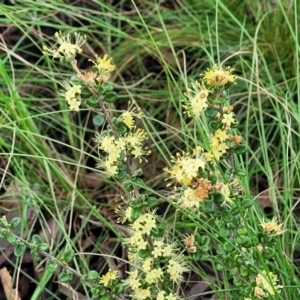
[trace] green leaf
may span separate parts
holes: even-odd
[[[104,101],[108,103],[112,103],[116,101],[118,97],[117,93],[113,92],[110,92],[106,93],[104,97]]]
[[[114,175],[115,179],[121,180],[125,178],[127,174],[127,171],[123,169],[120,169],[116,175],[115,176]]]
[[[139,256],[144,259],[148,257],[151,253],[151,250],[150,249],[146,249],[144,250],[140,250],[138,253]]]
[[[213,185],[216,184],[218,178],[216,177],[218,176],[213,175],[209,175],[208,177],[208,181],[209,179]]]
[[[241,236],[242,235],[247,235],[248,233],[247,228],[245,227],[241,227],[237,229],[237,235]]]
[[[225,242],[223,246],[224,251],[228,253],[233,251],[234,249],[234,245],[232,243],[226,242]]]
[[[21,221],[22,220],[18,217],[13,218],[10,222],[11,228],[12,230],[16,228],[17,228]]]
[[[23,255],[25,251],[26,247],[24,244],[21,244],[17,245],[14,249],[14,255],[17,257],[19,257]]]
[[[226,268],[224,266],[218,263],[217,265],[216,263],[216,269],[220,271],[222,271]]]
[[[125,294],[124,293],[124,289],[125,287],[119,284],[115,286],[114,285],[112,292],[117,295]]]
[[[84,88],[81,88],[81,93],[80,95],[82,99],[87,100],[93,95],[91,91],[86,87],[82,87]]]
[[[245,209],[250,208],[254,203],[252,199],[246,199],[241,202],[241,206]]]
[[[224,262],[228,268],[232,268],[236,266],[236,262],[235,261],[232,257],[228,255],[228,256],[225,257]]]
[[[66,283],[72,281],[73,277],[73,274],[63,269],[61,273],[59,274],[58,279],[61,282]]]
[[[209,122],[209,128],[214,131],[217,131],[215,130],[219,129],[220,125],[221,125],[219,121],[212,120],[214,121]]]
[[[246,145],[242,144],[241,145],[237,145],[234,149],[234,153],[239,155],[240,154],[246,153],[248,151],[248,147]]]
[[[208,236],[202,235],[201,238],[201,245],[207,245],[211,244],[211,240]]]
[[[240,212],[240,208],[237,206],[233,207],[232,206],[231,214],[234,216],[238,215]]]
[[[10,233],[7,235],[6,236],[7,241],[11,244],[14,244],[16,241],[16,236],[12,233]]]
[[[83,83],[82,82],[77,76],[73,75],[72,77],[71,75],[70,81],[74,84],[78,85],[82,85]]]
[[[248,174],[243,170],[239,169],[238,168],[235,172],[236,175],[240,177],[244,177]]]
[[[227,237],[229,235],[230,231],[229,230],[225,228],[221,228],[219,235],[222,237]]]
[[[142,212],[142,209],[139,207],[134,207],[136,208],[132,208],[132,213],[131,218],[134,220],[138,219],[140,216]]]
[[[58,266],[56,262],[51,260],[49,260],[47,264],[47,269],[50,273],[54,273],[56,270]]]
[[[228,224],[229,222],[230,224],[233,218],[232,213],[231,211],[226,211],[222,212],[222,216],[221,214],[223,220]]]
[[[100,100],[99,96],[95,96],[93,95],[88,99],[88,103],[92,106],[95,107],[100,101]]]
[[[201,178],[207,178],[208,177],[208,173],[205,171],[202,171],[198,172],[198,177]]]
[[[240,235],[242,236],[237,236],[236,238],[236,242],[242,246],[245,247],[249,245],[249,241],[251,244],[251,241],[248,236]]]
[[[70,249],[65,250],[63,254],[63,261],[68,264],[69,263],[73,260],[75,254],[74,250],[70,248]]]
[[[157,198],[153,197],[148,197],[147,202],[149,207],[152,207],[157,205],[158,203],[158,202]]]
[[[245,278],[246,277],[249,275],[249,271],[245,268],[242,267],[241,269],[241,273],[240,271],[241,276]]]
[[[137,185],[142,187],[146,186],[144,182],[141,178],[134,178],[132,181]]]
[[[124,180],[122,183],[123,187],[127,190],[131,190],[133,186],[132,187],[132,182],[128,180]]]
[[[201,252],[208,252],[210,250],[210,246],[208,245],[202,245],[200,248]]]
[[[37,253],[39,252],[31,252],[34,262],[38,263],[37,262],[41,260],[39,259],[41,259],[39,254]]]
[[[243,281],[239,280],[235,278],[233,282],[235,286],[239,287],[244,285]]]
[[[41,245],[39,244],[43,243],[43,241],[41,237],[39,235],[35,234],[32,236],[32,242],[36,244],[37,245]]]
[[[220,204],[224,202],[225,201],[224,196],[220,193],[215,193],[214,196],[214,200],[215,202]]]
[[[210,117],[214,117],[218,114],[218,110],[216,109],[217,108],[212,107],[208,108],[205,112],[206,116]]]
[[[95,115],[93,118],[93,123],[95,126],[99,126],[103,125],[103,124],[105,120],[103,116],[101,115]]]
[[[211,257],[209,253],[205,252],[207,253],[201,253],[201,261],[208,260],[210,260]]]
[[[192,254],[193,260],[198,261],[198,260],[202,260],[202,255],[200,251],[196,251],[196,252]]]
[[[115,128],[118,133],[122,135],[123,134],[124,134],[128,131],[128,127],[123,123],[121,124],[115,125]]]
[[[49,247],[50,246],[46,243],[41,243],[38,247],[39,250],[42,251],[46,251]]]
[[[94,270],[92,270],[88,272],[87,275],[87,279],[90,280],[94,281],[98,281],[100,280],[100,276],[98,272]]]
[[[214,103],[219,105],[223,105],[226,101],[226,99],[224,98],[215,98]]]
[[[100,86],[98,90],[99,95],[104,95],[104,94],[112,91],[113,90],[113,86],[112,86],[108,84],[104,84]]]
[[[163,236],[165,232],[164,231],[162,228],[157,227],[152,229],[151,230],[151,236],[158,238],[159,238]]]
[[[273,248],[265,248],[263,252],[262,251],[262,255],[265,259],[269,259],[274,257],[276,253],[276,250]]]

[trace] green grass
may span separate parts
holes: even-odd
[[[239,77],[237,85],[231,88],[231,100],[240,123],[238,129],[249,149],[247,154],[238,158],[247,175],[242,181],[246,192],[258,201],[247,218],[255,220],[265,215],[260,206],[260,192],[268,190],[273,216],[277,216],[287,230],[278,242],[273,265],[284,288],[278,299],[298,299],[300,280],[299,271],[293,263],[295,253],[299,253],[299,157],[300,107],[298,99],[300,92],[298,23],[300,18],[298,1],[279,0],[274,5],[270,0],[176,1],[175,9],[148,1],[120,1],[113,6],[104,1],[83,2],[72,5],[56,0],[38,4],[34,1],[24,0],[0,6],[0,21],[7,26],[0,44],[1,122],[0,150],[1,154],[2,186],[5,192],[10,185],[19,185],[18,208],[22,213],[22,230],[29,236],[33,233],[47,232],[50,219],[55,225],[51,240],[51,253],[56,257],[67,245],[76,251],[75,269],[84,274],[101,255],[101,271],[110,263],[105,254],[120,256],[120,227],[126,233],[126,228],[116,224],[115,207],[122,203],[123,188],[119,182],[105,179],[104,173],[94,168],[97,157],[96,145],[92,141],[94,129],[89,112],[71,113],[60,95],[60,83],[70,75],[69,69],[63,69],[41,54],[42,46],[53,42],[53,35],[57,30],[87,34],[88,42],[83,50],[88,55],[79,59],[83,69],[95,54],[107,53],[113,57],[117,70],[111,79],[120,97],[115,110],[126,109],[128,100],[135,100],[145,114],[143,124],[149,135],[149,143],[152,153],[148,163],[143,163],[145,181],[162,202],[167,201],[172,205],[168,196],[175,192],[166,188],[164,167],[170,165],[170,155],[182,150],[189,151],[196,145],[203,144],[202,135],[206,124],[194,124],[184,115],[181,101],[189,83],[214,62],[234,66]],[[211,276],[207,276],[201,264],[193,264],[193,271],[207,281],[220,299],[225,299],[223,290],[230,291],[232,287],[226,273],[210,267]],[[32,299],[39,299],[39,293],[46,289],[53,299],[61,299],[59,294],[45,287],[50,277],[43,276]],[[27,214],[33,210],[36,215],[32,227],[26,220]],[[84,294],[88,291],[78,283],[72,287]],[[176,216],[167,215],[171,225],[175,224]],[[205,225],[197,217],[192,227],[198,222],[204,231]],[[16,39],[10,42],[11,31]],[[228,299],[233,299],[230,293],[226,293]],[[88,243],[87,252],[82,245]],[[3,201],[8,197],[3,193]]]

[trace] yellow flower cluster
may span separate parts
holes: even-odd
[[[276,217],[275,217],[269,222],[262,222],[260,225],[264,230],[267,234],[272,235],[274,236],[283,234],[285,230],[282,230],[281,227],[284,224],[277,224]]]
[[[203,77],[206,84],[210,86],[213,85],[217,85],[224,86],[231,82],[235,82],[236,78],[236,76],[231,74],[234,69],[229,67],[225,68],[224,69],[221,65],[219,66],[215,65],[210,69],[208,69],[205,73]]]
[[[51,48],[46,47],[48,46],[43,46],[44,54],[45,54],[49,55],[54,57],[52,58],[59,58],[64,57],[69,60],[74,59],[77,53],[81,53],[82,51],[81,47],[86,41],[86,37],[81,35],[77,33],[74,33],[75,41],[75,43],[72,42],[72,38],[70,34],[63,34],[60,32],[56,32],[55,34],[55,38],[57,42],[59,45],[59,47],[54,46]]]
[[[102,284],[106,287],[109,286],[110,283],[114,280],[118,278],[118,271],[114,270],[109,270],[106,274],[101,277],[100,282]]]
[[[79,111],[79,108],[81,104],[81,100],[80,96],[81,94],[81,90],[82,86],[80,85],[74,85],[68,82],[64,81],[63,84],[62,84],[65,90],[66,91],[61,91],[60,94],[61,95],[65,97],[70,109],[70,110]]]
[[[183,106],[187,111],[187,113],[190,117],[193,113],[196,117],[199,117],[202,111],[206,110],[208,106],[208,100],[207,98],[210,92],[209,90],[205,88],[206,87],[197,81],[194,83],[192,83],[192,88],[188,90],[188,94],[186,94],[187,98],[187,105],[183,105]]]
[[[202,153],[202,149],[198,148],[194,150],[192,155],[184,152],[180,153],[176,153],[176,157],[171,157],[171,161],[173,164],[172,168],[170,169],[166,167],[164,170],[172,176],[169,177],[174,179],[170,184],[166,185],[169,186],[175,181],[184,185],[188,187],[191,183],[193,178],[197,177],[199,169],[204,171],[206,161]]]
[[[115,66],[112,62],[112,58],[111,58],[106,54],[101,58],[96,55],[96,57],[94,60],[90,60],[93,64],[93,70],[94,68],[97,72],[98,73],[97,80],[99,83],[104,82],[105,82],[109,79],[110,75],[110,73],[114,71],[115,70]]]
[[[277,280],[277,275],[271,272],[268,272],[268,274],[265,270],[263,271],[257,275],[256,280],[256,286],[254,289],[254,295],[259,298],[266,298],[270,296],[272,296],[278,293],[280,293],[283,286],[277,284],[278,278]]]
[[[147,148],[143,148],[143,143],[147,138],[145,131],[141,129],[138,129],[133,132],[128,132],[125,136],[121,137],[116,137],[112,135],[108,135],[104,136],[97,134],[94,140],[99,145],[99,149],[104,150],[108,155],[105,161],[101,161],[98,163],[98,167],[104,168],[107,172],[108,177],[114,176],[118,174],[119,159],[120,159],[122,153],[125,154],[125,161],[129,156],[133,156],[134,158],[138,158],[141,163],[143,157],[150,154],[150,150],[147,150]]]
[[[130,130],[134,128],[135,126],[135,122],[134,118],[139,118],[139,120],[142,116],[142,114],[137,107],[134,107],[133,104],[129,104],[129,106],[128,110],[123,112],[121,115],[122,120],[123,122]]]
[[[156,217],[154,213],[145,213],[138,218],[131,226],[131,237],[128,239],[131,246],[130,259],[132,266],[136,267],[136,270],[129,272],[128,284],[133,291],[132,298],[135,299],[154,299],[157,295],[158,299],[164,300],[171,299],[178,299],[177,295],[159,289],[158,282],[162,281],[167,278],[177,284],[183,279],[182,273],[188,271],[186,267],[182,256],[176,253],[176,244],[168,244],[161,240],[153,240],[151,237],[151,230],[156,229]],[[150,251],[148,256],[146,258],[142,258],[138,255],[139,251],[148,249]],[[165,259],[163,265],[159,263],[161,259]]]
[[[224,154],[226,153],[229,148],[228,142],[231,142],[236,145],[241,142],[241,137],[237,135],[233,136],[229,135],[229,130],[232,124],[238,123],[234,117],[234,113],[232,111],[232,106],[224,106],[223,109],[223,114],[218,113],[217,118],[221,118],[221,121],[223,125],[222,129],[217,129],[210,138],[210,151],[203,154],[209,162],[214,161],[214,160],[219,161]]]

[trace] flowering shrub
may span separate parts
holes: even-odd
[[[144,114],[131,102],[127,110],[113,117],[109,110],[109,104],[114,103],[118,97],[109,81],[110,75],[115,69],[112,59],[107,55],[90,60],[92,65],[90,70],[80,71],[77,66],[76,55],[80,54],[86,38],[78,34],[72,35],[56,33],[57,44],[52,47],[44,47],[44,53],[60,60],[61,64],[71,66],[75,73],[68,81],[63,82],[60,95],[64,97],[71,111],[79,111],[83,106],[94,112],[93,121],[95,126],[102,127],[101,133],[96,131],[94,141],[98,147],[100,155],[97,165],[107,176],[119,179],[127,193],[124,199],[126,208],[115,208],[120,215],[118,222],[128,224],[128,237],[122,240],[128,251],[128,271],[124,280],[119,280],[118,270],[110,270],[104,275],[92,270],[85,275],[79,274],[66,264],[71,263],[74,253],[68,251],[61,259],[51,258],[50,262],[54,270],[58,263],[64,268],[58,280],[70,283],[74,274],[90,285],[92,297],[96,299],[113,299],[123,295],[135,299],[179,300],[184,297],[180,290],[180,284],[192,269],[191,262],[207,261],[212,263],[218,271],[226,272],[232,279],[232,285],[238,289],[231,295],[231,299],[253,299],[268,298],[280,294],[282,288],[276,275],[271,271],[272,265],[269,261],[274,256],[276,240],[284,231],[274,218],[271,222],[257,220],[256,228],[248,222],[247,215],[254,202],[245,196],[239,180],[245,174],[240,166],[236,164],[235,156],[244,153],[248,150],[241,136],[233,133],[238,124],[233,108],[229,103],[229,87],[237,82],[237,78],[232,68],[215,65],[200,74],[199,80],[192,83],[183,100],[183,106],[188,117],[197,120],[205,118],[208,124],[205,139],[195,146],[192,152],[176,153],[170,160],[170,166],[164,168],[170,182],[165,186],[174,188],[174,197],[170,200],[177,209],[179,220],[173,226],[183,228],[186,222],[193,225],[185,229],[185,234],[176,236],[176,242],[170,239],[166,226],[167,222],[157,213],[158,199],[142,192],[144,183],[141,178],[142,170],[132,170],[132,160],[142,163],[151,152],[144,144],[148,137],[145,131],[136,125],[136,119],[142,118]],[[1,236],[8,239],[17,246],[16,255],[23,253],[26,245],[38,257],[39,253],[49,258],[45,252],[47,248],[37,237],[30,243],[15,236],[11,231],[17,222],[12,226],[2,217],[1,222]]]

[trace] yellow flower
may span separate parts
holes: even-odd
[[[61,90],[59,94],[63,96],[66,100],[69,106],[70,110],[72,110],[79,111],[79,107],[81,104],[81,96],[80,98],[81,90],[82,85],[75,85],[71,82],[64,81],[62,84],[65,90]]]
[[[130,130],[135,126],[135,122],[134,117],[139,118],[143,117],[142,116],[142,114],[137,107],[134,107],[134,103],[129,103],[129,106],[128,110],[122,113],[121,116],[125,124]]]
[[[132,207],[128,206],[124,211],[120,206],[115,209],[116,214],[117,213],[121,215],[120,216],[119,218],[118,216],[117,223],[121,223],[122,224],[126,222],[127,220],[131,221],[132,213]]]
[[[108,57],[108,55],[106,54],[101,58],[96,56],[96,65],[99,71],[100,74],[102,72],[100,71],[104,71],[113,72],[115,70],[115,66],[116,65],[112,64],[112,58]]]
[[[217,129],[214,134],[214,138],[215,137],[221,142],[222,142],[226,141],[229,137],[226,130]]]
[[[181,207],[186,209],[199,208],[200,202],[204,201],[204,199],[198,197],[198,196],[195,192],[195,190],[191,188],[187,188],[183,193],[178,202]]]
[[[159,279],[163,276],[163,272],[161,268],[154,268],[156,269],[152,269],[148,272],[146,274],[145,280],[148,284],[157,283]]]
[[[153,262],[153,258],[149,257],[145,259],[142,266],[144,272],[146,272],[146,273],[150,271],[152,267]]]
[[[236,76],[231,74],[231,73],[234,69],[229,67],[223,68],[223,66],[218,66],[216,65],[212,67],[213,68],[207,70],[204,75],[203,78],[207,85],[222,85],[224,86],[230,82],[235,82],[236,78]]]
[[[136,269],[135,271],[129,272],[128,271],[129,277],[129,283],[130,287],[134,290],[137,290],[140,286],[141,285],[140,281],[138,277],[138,272]]]
[[[231,113],[224,114],[222,119],[222,123],[227,127],[224,128],[230,128],[231,125],[237,123],[237,122],[234,118],[234,114],[233,112],[229,112]]]
[[[146,213],[142,215],[132,224],[132,229],[136,232],[140,232],[143,234],[150,234],[150,231],[156,227],[156,220],[154,214]]]
[[[81,104],[81,103],[79,100],[78,102],[75,98],[70,100],[68,104],[69,104],[69,109],[72,110],[77,111],[78,113],[79,109],[79,108]]]
[[[139,288],[135,290],[134,289],[133,299],[142,300],[149,298],[151,298],[151,292],[149,288],[144,289],[140,288]]]
[[[228,148],[230,147],[224,142],[220,142],[220,136],[222,139],[223,130],[222,133],[218,132],[218,136],[212,136],[211,139],[210,147],[211,147],[210,151],[204,153],[204,155],[208,161],[213,161],[211,160],[216,159],[218,162],[224,153],[225,154]]]
[[[186,267],[182,257],[180,256],[178,256],[173,259],[170,259],[167,265],[167,267],[166,271],[169,275],[171,280],[178,284],[179,282],[183,280],[183,273],[188,271],[190,270]]]
[[[207,97],[208,97],[210,91],[205,88],[206,87],[200,84],[200,83],[196,81],[195,83],[192,83],[192,88],[188,89],[188,93],[186,94],[187,100],[187,105],[183,105],[183,106],[187,111],[188,116],[194,115],[197,117],[199,117],[202,111],[206,110],[208,106],[208,101]]]
[[[138,250],[136,251],[145,250],[147,248],[148,242],[145,240],[144,239],[142,232],[138,231],[136,232],[134,232],[130,239],[131,246],[135,247]]]
[[[173,167],[171,169],[165,168],[164,171],[170,173],[170,177],[174,179],[168,186],[172,184],[173,181],[175,181],[184,185],[189,186],[193,178],[197,176],[199,169],[204,170],[205,166],[205,160],[202,154],[203,153],[195,152],[191,155],[184,152],[180,153],[176,153],[176,158],[171,156],[171,162],[173,163]]]
[[[59,45],[58,49],[56,46],[49,48],[46,46],[43,47],[44,53],[45,54],[53,56],[53,58],[57,58],[64,57],[69,60],[71,60],[75,59],[76,54],[82,52],[81,46],[86,42],[86,37],[79,34],[75,32],[73,36],[75,41],[73,44],[72,40],[72,36],[69,34],[63,34],[60,32],[56,32],[55,34],[55,38],[56,40]]]
[[[265,232],[271,235],[280,235],[284,233],[285,231],[286,230],[282,230],[281,227],[284,224],[277,224],[276,217],[275,217],[269,222],[264,222],[264,221],[259,225],[263,228]]]
[[[256,287],[254,292],[257,297],[266,297],[270,295],[275,295],[276,293],[280,293],[282,288],[284,288],[280,285],[277,285],[277,281],[278,281],[277,277],[278,276],[271,272],[268,272],[268,274],[265,270],[263,271],[257,275],[256,280]]]
[[[106,287],[108,286],[110,282],[118,278],[118,271],[114,270],[116,271],[111,270],[106,273],[106,274],[101,277],[100,282],[101,283]]]

